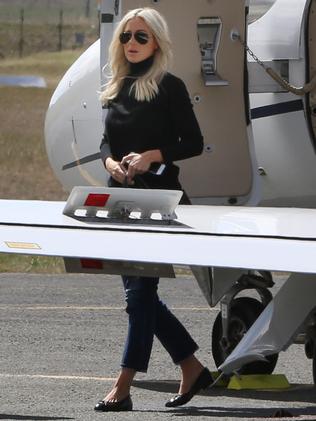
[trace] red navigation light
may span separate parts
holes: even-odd
[[[110,194],[96,194],[90,193],[86,199],[84,205],[84,206],[88,206],[103,207],[105,206],[110,196]]]
[[[80,260],[81,266],[83,269],[91,269],[102,270],[103,268],[103,264],[102,260],[92,259],[85,258],[81,258]]]

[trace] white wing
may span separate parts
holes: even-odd
[[[91,206],[89,196],[83,201],[76,203],[53,202],[0,200],[0,252],[17,253],[99,259],[103,261],[117,261],[117,268],[124,270],[126,262],[134,262],[134,269],[142,271],[141,265],[152,264],[164,265],[181,264],[193,266],[231,268],[242,268],[294,272],[281,290],[268,306],[221,367],[227,374],[255,359],[262,359],[267,355],[287,348],[315,305],[316,281],[316,210],[306,209],[193,206],[179,206],[175,208],[177,219],[134,219],[130,217],[114,218],[107,215],[97,216],[99,207]],[[155,208],[153,195],[160,195],[159,191],[146,191],[147,203],[140,205],[137,190],[128,190],[128,196],[124,197],[124,190],[120,188],[120,195],[115,203],[126,206],[139,210]],[[70,216],[63,214],[64,210],[76,214],[76,207],[84,212],[88,209],[86,216]],[[92,193],[107,196],[113,192],[103,189]],[[169,202],[170,211],[175,203]],[[106,200],[102,196],[104,210]],[[132,195],[136,197],[134,204]]]
[[[308,209],[199,206],[180,206],[176,208],[177,219],[156,221],[147,219],[119,219],[78,217],[74,218],[63,214],[65,202],[23,201],[0,200],[0,252],[115,260],[123,261],[239,268],[249,268],[278,271],[316,273],[316,210]],[[147,193],[150,201],[152,193],[149,189]]]

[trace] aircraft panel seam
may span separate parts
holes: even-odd
[[[97,232],[104,231],[118,232],[146,234],[190,235],[191,236],[227,237],[234,238],[251,238],[264,239],[287,240],[311,242],[316,242],[316,237],[302,237],[292,236],[270,235],[227,233],[214,233],[198,231],[189,231],[183,230],[179,231],[147,229],[120,228],[108,227],[95,227],[79,226],[59,225],[35,224],[19,223],[0,222],[0,226],[24,227],[28,227],[50,229],[82,230],[87,231],[93,231]]]

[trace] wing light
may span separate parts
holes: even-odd
[[[81,258],[80,261],[81,267],[84,269],[88,269],[103,270],[103,264],[102,260],[94,259]]]
[[[104,207],[106,204],[110,196],[110,194],[98,194],[90,193],[87,197],[84,203],[84,207],[85,206]]]

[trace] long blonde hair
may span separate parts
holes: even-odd
[[[109,101],[116,97],[122,86],[124,79],[129,74],[129,64],[125,56],[123,47],[119,40],[119,36],[124,30],[128,21],[135,17],[139,17],[143,19],[150,29],[155,39],[158,46],[157,50],[155,51],[153,64],[147,72],[135,80],[131,87],[130,94],[134,94],[137,101],[151,101],[157,94],[159,89],[158,85],[163,75],[168,69],[170,61],[172,57],[171,44],[168,27],[165,20],[159,12],[152,8],[145,8],[140,8],[129,11],[122,19],[115,30],[109,48],[109,60],[105,68],[108,67],[110,71],[109,77],[109,81],[104,85],[104,89],[100,96],[100,99],[103,105],[107,105]]]

